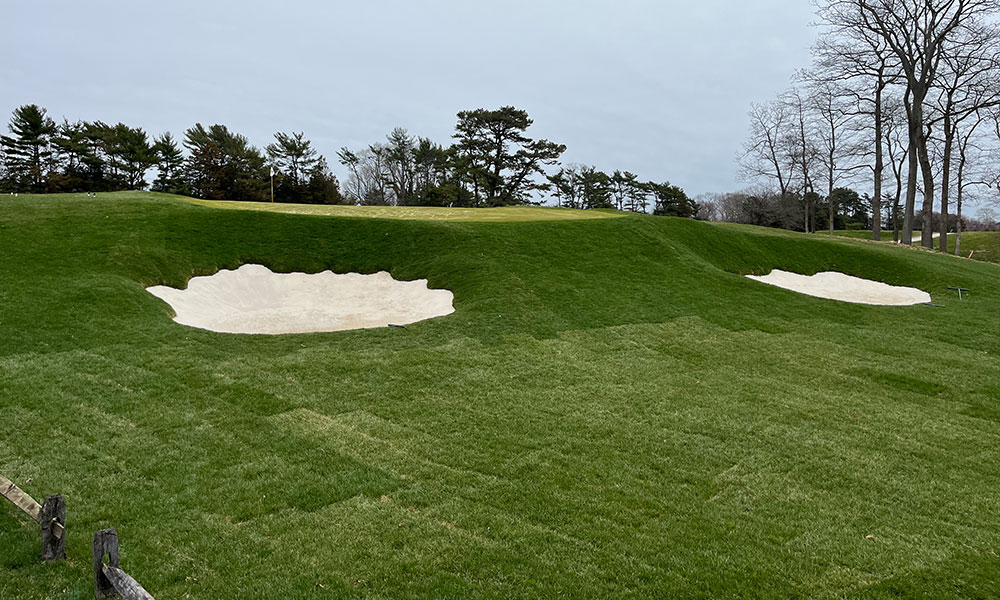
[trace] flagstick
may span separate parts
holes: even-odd
[[[274,203],[274,187],[273,178],[274,172],[273,167],[271,167],[270,172],[270,176],[271,198],[271,202]]]

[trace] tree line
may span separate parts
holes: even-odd
[[[794,76],[792,88],[770,101],[750,107],[750,131],[740,162],[743,178],[764,187],[742,194],[757,210],[756,215],[776,226],[810,232],[851,223],[852,216],[843,189],[862,185],[867,227],[878,240],[884,227],[892,230],[895,241],[911,244],[916,230],[924,246],[933,247],[933,232],[942,232],[940,250],[946,252],[948,231],[960,232],[968,222],[961,213],[968,202],[995,192],[1000,179],[996,159],[1000,146],[1000,35],[996,20],[1000,7],[996,0],[815,0],[821,33],[813,49],[813,65]],[[714,206],[715,213],[736,209],[732,201],[726,208]]]
[[[152,138],[142,128],[85,121],[57,123],[38,105],[24,105],[13,111],[8,136],[0,136],[0,191],[67,192],[145,189],[217,200],[265,201],[271,199],[270,174],[274,172],[274,199],[284,202],[370,205],[488,207],[534,204],[552,200],[559,206],[583,209],[605,208],[694,218],[699,207],[678,186],[641,180],[629,171],[606,174],[593,167],[560,164],[566,146],[542,139],[532,139],[527,133],[533,122],[525,111],[509,106],[494,110],[479,109],[459,112],[452,144],[444,146],[396,127],[384,140],[358,150],[342,148],[336,157],[348,174],[343,187],[304,133],[277,133],[263,151],[223,125],[193,125],[178,142],[169,132]],[[151,184],[146,180],[153,171],[156,175]]]
[[[31,104],[15,109],[10,120],[8,136],[0,136],[0,191],[41,193],[92,192],[151,189],[155,191],[188,195],[208,199],[227,199],[262,201],[270,199],[269,179],[271,166],[280,171],[275,179],[276,191],[285,202],[337,203],[342,201],[336,177],[331,173],[325,160],[300,133],[287,134],[279,132],[263,152],[251,144],[246,137],[231,131],[223,125],[204,126],[198,123],[186,131],[181,143],[168,132],[154,138],[142,129],[121,123],[110,125],[99,121],[55,122],[44,108]],[[146,178],[154,170],[157,176],[151,185]]]
[[[560,158],[567,147],[547,140],[534,140],[526,134],[533,122],[525,111],[507,105],[497,110],[479,109],[459,112],[452,145],[445,147],[425,138],[412,136],[405,129],[395,128],[385,139],[360,150],[341,149],[337,157],[349,173],[343,192],[355,204],[456,206],[461,207],[491,207],[538,203],[538,198],[554,201],[557,206],[580,209],[612,209],[659,214],[694,218],[698,207],[680,188],[669,183],[641,182],[635,174],[617,171],[609,175],[592,166],[560,165]]]

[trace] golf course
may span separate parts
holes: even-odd
[[[441,598],[1000,598],[1000,265],[886,244],[671,217],[530,207],[460,210],[218,203],[148,192],[0,196],[0,473],[39,501],[57,492],[66,500],[66,561],[40,562],[38,525],[0,497],[0,600],[93,599],[92,536],[113,526],[119,535],[121,567],[158,599]],[[153,286],[185,287],[192,278],[258,264],[276,273],[380,273],[453,293],[453,313],[397,327],[286,335],[222,334],[178,324],[170,305],[145,290]],[[804,275],[830,271],[928,292],[932,304],[873,306],[814,298],[746,278],[777,269]]]

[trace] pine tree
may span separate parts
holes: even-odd
[[[532,191],[542,189],[546,185],[534,180],[535,175],[544,175],[544,165],[554,165],[565,150],[565,146],[542,140],[533,140],[524,134],[533,122],[525,111],[508,106],[493,111],[482,109],[459,112],[455,136],[458,141],[459,154],[464,161],[464,170],[474,187],[477,204],[484,203],[491,206],[520,204],[528,201]]]
[[[207,129],[199,123],[185,132],[185,146],[191,154],[186,163],[187,176],[194,195],[208,199],[222,199],[244,201],[265,201],[269,199],[267,168],[265,159],[258,149],[250,144],[245,136],[232,132],[225,125],[213,125]]]
[[[688,197],[682,188],[666,182],[660,184],[650,181],[647,185],[655,200],[654,214],[661,216],[672,216],[690,218],[694,218],[698,211],[698,204]]]
[[[290,179],[291,184],[296,187],[305,185],[308,175],[316,166],[320,158],[309,140],[305,139],[303,132],[288,134],[279,132],[274,135],[276,141],[266,147],[268,157],[277,170]]]
[[[34,192],[42,192],[44,188],[52,157],[52,139],[57,130],[56,123],[47,115],[47,111],[35,104],[21,106],[14,110],[9,126],[10,136],[0,136],[0,146],[3,150],[5,163],[9,177],[15,185]]]
[[[156,167],[158,171],[158,175],[152,186],[153,191],[169,193],[185,193],[183,177],[184,156],[176,141],[168,131],[154,140],[153,149],[156,159]]]

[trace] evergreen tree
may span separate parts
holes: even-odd
[[[592,166],[582,168],[578,177],[579,195],[582,201],[582,209],[612,208],[612,179],[605,173]]]
[[[404,128],[395,128],[387,137],[388,143],[385,149],[385,170],[386,180],[395,198],[394,204],[404,206],[412,203],[415,191],[415,160],[416,140],[410,136]]]
[[[228,179],[224,165],[222,152],[219,146],[214,143],[205,143],[196,145],[189,148],[191,153],[185,162],[185,175],[186,183],[193,196],[204,199],[213,200],[231,199],[231,183]]]
[[[653,195],[655,202],[653,214],[661,216],[672,216],[690,218],[694,218],[698,211],[697,203],[690,199],[682,189],[667,182],[661,184],[650,182],[647,185]]]
[[[571,165],[548,177],[549,186],[548,190],[557,200],[558,205],[569,208],[582,209],[613,208],[613,202],[614,186],[612,177],[592,166]]]
[[[344,204],[348,203],[340,191],[339,182],[336,177],[330,170],[326,159],[320,156],[308,173],[309,178],[305,185],[302,201],[312,204]]]
[[[580,174],[580,167],[577,165],[572,165],[562,168],[553,175],[548,177],[549,187],[549,191],[557,200],[557,205],[561,207],[577,209],[582,208],[582,201],[580,197],[580,188],[579,184]]]
[[[153,147],[156,159],[156,167],[158,171],[158,175],[152,186],[153,191],[177,194],[186,193],[186,186],[183,178],[184,158],[183,153],[171,133],[167,132],[155,139]]]
[[[611,177],[612,197],[618,210],[626,210],[634,212],[645,212],[649,190],[647,186],[638,180],[637,175],[628,171],[623,172],[616,170]]]
[[[11,179],[6,166],[2,149],[0,149],[0,193],[9,193],[14,190]]]
[[[213,125],[207,129],[199,123],[186,131],[184,146],[192,153],[186,162],[187,178],[193,194],[201,198],[249,201],[267,201],[270,196],[268,188],[268,173],[265,159],[258,149],[250,144],[246,137],[232,132],[224,125]]]
[[[123,146],[126,136],[122,134],[127,127],[122,124],[110,125],[100,121],[86,123],[83,134],[84,141],[90,148],[90,154],[93,158],[92,164],[101,170],[101,189],[110,191],[128,189],[132,188],[129,184],[130,180],[126,163]]]
[[[156,164],[157,160],[156,152],[145,131],[140,128],[133,128],[119,122],[110,130],[110,134],[106,140],[108,153],[118,167],[122,175],[121,185],[124,189],[137,190],[146,188],[145,175],[152,166]]]
[[[313,170],[321,158],[312,146],[310,141],[304,138],[304,133],[297,133],[287,134],[279,132],[274,135],[276,141],[266,147],[267,155],[274,167],[290,180],[291,184],[296,187],[305,185],[307,177]]]
[[[53,153],[51,146],[53,137],[57,130],[56,124],[47,114],[46,110],[34,104],[22,106],[14,110],[9,125],[10,136],[0,136],[0,146],[3,150],[5,165],[14,186],[33,192],[43,192]]]
[[[63,121],[53,139],[55,169],[50,173],[46,188],[50,192],[68,192],[89,191],[95,189],[94,180],[100,180],[102,173],[99,160],[95,160],[90,143],[86,136],[87,124],[83,122],[70,123],[67,119]]]
[[[524,134],[533,122],[525,111],[508,106],[493,111],[482,109],[460,112],[454,138],[458,140],[457,144],[461,161],[457,166],[463,170],[465,177],[473,186],[476,203],[494,206],[521,204],[527,202],[532,192],[546,186],[533,178],[537,175],[545,175],[544,166],[554,165],[565,150],[565,146],[542,140],[533,140]]]

